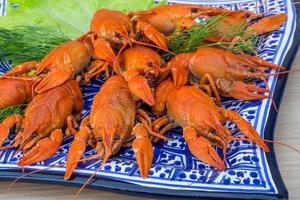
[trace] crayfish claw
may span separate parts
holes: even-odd
[[[167,46],[168,41],[167,37],[154,28],[153,26],[145,22],[138,20],[136,25],[137,29],[138,29],[151,41],[156,45],[163,50],[169,51],[168,50],[168,44]]]
[[[150,169],[152,164],[153,158],[153,148],[150,139],[148,138],[148,134],[146,129],[144,128],[142,124],[138,124],[133,128],[133,132],[136,138],[135,139],[132,144],[133,152],[134,150],[135,154],[139,168],[140,174],[141,177],[146,178],[148,177]]]
[[[1,147],[7,138],[9,134],[11,128],[16,124],[17,130],[22,122],[23,118],[21,115],[15,114],[10,116],[9,116],[5,119],[4,120],[0,125],[0,147]]]
[[[253,24],[248,27],[248,30],[252,30],[256,33],[254,34],[260,35],[273,31],[279,29],[282,24],[287,20],[287,15],[283,13],[280,14],[266,17],[259,21]]]
[[[153,106],[155,102],[154,97],[154,95],[153,95],[150,87],[147,81],[148,80],[143,77],[144,76],[138,75],[134,77],[133,77],[128,80],[128,87],[131,92],[136,96],[141,99],[146,103],[151,106]]]
[[[52,71],[47,74],[45,78],[42,79],[40,83],[36,86],[35,91],[38,93],[42,93],[48,90],[56,87],[64,83],[68,80],[72,78],[73,74],[72,70],[70,68],[68,71],[68,67],[65,67],[65,69],[55,70],[57,71]]]
[[[267,88],[263,88],[252,85],[249,85],[241,81],[233,81],[225,79],[219,79],[217,82],[218,87],[221,91],[221,93],[225,96],[229,96],[237,99],[244,100],[255,100],[268,98],[269,96],[263,94],[259,94],[256,92],[262,92],[260,93],[268,92],[268,90]]]
[[[7,138],[9,134],[9,127],[7,125],[1,124],[0,125],[0,145],[1,147]]]
[[[22,156],[18,163],[18,166],[22,166],[21,167],[34,164],[35,163],[48,159],[54,155],[56,153],[60,146],[62,142],[63,138],[63,134],[61,130],[60,129],[56,129],[51,133],[50,137],[45,138],[39,141],[35,146]]]
[[[171,68],[172,76],[174,81],[174,85],[177,87],[179,87],[183,86],[188,82],[189,70],[184,67],[185,66],[174,66]]]
[[[86,127],[88,126],[83,126],[85,127],[81,127],[79,131],[75,134],[75,137],[70,147],[69,152],[67,158],[66,165],[66,169],[64,177],[65,180],[71,179],[70,178],[79,161],[82,157],[87,145],[88,139],[90,132],[89,128]]]
[[[198,159],[221,171],[225,170],[225,165],[221,158],[220,157],[213,147],[211,146],[211,142],[205,138],[201,136],[197,137],[197,133],[196,130],[190,127],[185,127],[183,131],[184,138],[187,143],[189,149],[194,156]]]
[[[12,69],[4,74],[6,76],[12,76],[21,75],[29,72],[34,69],[35,69],[38,64],[38,62],[36,61],[27,61],[29,62],[25,62],[20,64],[16,66]]]
[[[156,115],[161,116],[164,114],[165,114],[166,109],[166,105],[167,99],[169,95],[170,91],[172,91],[174,88],[175,87],[172,81],[168,80],[166,80],[162,82],[156,87],[155,94],[155,103],[153,107],[152,108],[153,111]]]

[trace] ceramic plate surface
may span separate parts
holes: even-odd
[[[276,162],[273,146],[270,145],[271,153],[266,154],[252,142],[244,141],[235,141],[230,143],[227,152],[226,166],[230,169],[217,174],[214,169],[193,157],[184,142],[181,129],[173,129],[166,134],[173,139],[167,142],[162,141],[154,146],[154,158],[149,178],[143,179],[139,177],[139,171],[133,152],[130,148],[122,150],[120,154],[110,159],[96,176],[90,186],[97,187],[102,187],[132,191],[159,194],[198,197],[255,199],[287,199],[287,191],[280,176]],[[299,41],[299,19],[297,15],[297,9],[291,0],[272,0],[266,1],[262,0],[200,1],[194,0],[187,1],[173,0],[168,3],[188,3],[221,7],[232,10],[246,9],[269,15],[284,13],[288,14],[288,20],[280,29],[264,36],[260,37],[258,48],[259,57],[276,64],[282,65],[289,69]],[[242,101],[227,99],[222,104],[225,108],[237,111],[254,126],[262,138],[272,139],[277,114],[274,110],[270,99],[255,101]],[[26,177],[27,180],[38,180],[71,184],[81,184],[98,168],[101,161],[89,161],[80,164],[75,171],[75,178],[67,182],[63,180],[64,167],[55,167],[44,172]],[[17,163],[21,154],[14,155],[17,150],[7,150],[0,153],[0,177],[9,179],[14,178],[21,174]],[[55,156],[48,160],[26,167],[26,171],[40,169],[65,163],[66,157],[72,138],[67,138]],[[93,81],[91,86],[81,86],[84,96],[84,109],[82,113],[82,117],[89,113],[93,98],[103,83],[102,79]],[[279,105],[281,96],[286,82],[286,76],[278,78],[273,76],[267,81],[277,105]],[[8,61],[2,60],[0,64],[0,75],[11,68]],[[242,135],[233,124],[227,123],[229,128],[236,138]],[[5,0],[0,0],[0,14],[5,15]],[[89,147],[84,156],[88,156],[95,152]],[[3,145],[9,145],[15,135],[11,135],[9,141]],[[263,82],[257,82],[257,85],[266,87]]]

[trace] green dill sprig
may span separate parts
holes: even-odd
[[[16,105],[1,109],[0,110],[0,122],[1,124],[3,120],[7,117],[14,114],[19,114],[23,115],[24,113],[24,109],[26,105],[24,104],[20,105]]]
[[[171,51],[175,53],[183,53],[190,52],[194,51],[202,45],[204,44],[204,40],[211,35],[215,33],[216,33],[218,25],[220,21],[224,16],[225,15],[219,15],[215,17],[213,17],[203,22],[199,23],[196,24],[189,29],[187,29],[181,32],[182,31],[175,31],[170,37],[168,45]]]
[[[203,47],[219,47],[232,52],[239,53],[244,52],[252,54],[256,54],[257,49],[256,45],[259,38],[256,36],[252,36],[244,40],[242,39],[232,42],[218,41],[218,42],[202,45],[200,46]]]
[[[7,59],[13,62],[13,65],[22,63],[27,61],[36,60],[40,60],[52,49],[58,45],[70,40],[65,34],[58,30],[54,30],[50,28],[43,27],[27,26],[19,26],[7,29],[5,28],[0,28],[0,53]]]
[[[224,27],[219,26],[219,24],[226,15],[218,15],[198,24],[194,25],[191,29],[187,29],[181,32],[177,31],[171,35],[168,45],[171,51],[177,54],[182,53],[192,52],[196,50],[201,47],[205,47],[210,46],[222,48],[228,50],[235,52],[239,52],[256,53],[256,42],[258,38],[252,31],[247,29],[247,24],[232,24],[228,26]],[[210,36],[215,34],[218,35],[218,33],[222,33],[225,35],[219,41],[211,43],[207,43],[206,39]],[[232,39],[236,37],[240,38],[237,40],[229,43],[228,39]]]

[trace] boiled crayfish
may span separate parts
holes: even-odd
[[[152,161],[153,155],[151,141],[149,135],[159,136],[151,131],[149,123],[150,117],[140,109],[136,110],[135,100],[134,99],[130,92],[125,79],[121,76],[113,76],[107,80],[95,96],[89,117],[84,119],[80,127],[80,131],[76,133],[68,154],[65,179],[69,179],[78,162],[79,162],[88,143],[95,148],[97,152],[97,158],[103,158],[102,167],[108,159],[119,151],[121,147],[130,145],[131,143],[136,156],[141,176],[146,177],[148,176]],[[140,123],[135,124],[135,119],[142,118]]]
[[[64,83],[69,80],[73,79],[87,67],[90,62],[92,56],[89,49],[89,46],[83,43],[76,40],[72,40],[58,46],[53,49],[39,62],[33,61],[24,63],[17,66],[10,71],[5,74],[7,76],[14,76],[18,75],[23,74],[32,70],[32,69],[36,69],[36,75],[45,75],[41,81],[37,84],[35,88],[35,92],[41,93],[60,85]]]
[[[180,30],[189,28],[197,23],[193,20],[199,17],[204,18],[210,18],[219,15],[223,15],[217,28],[217,33],[207,39],[208,41],[215,42],[220,41],[220,39],[224,39],[224,36],[229,33],[231,27],[238,25],[242,26],[246,24],[246,28],[252,31],[254,35],[260,35],[277,29],[285,22],[287,17],[286,14],[281,14],[273,16],[265,17],[261,21],[248,25],[250,21],[254,19],[261,18],[262,15],[254,13],[250,11],[243,10],[233,11],[220,8],[207,7],[196,5],[181,4],[173,5],[163,5],[154,7],[148,10],[140,11],[132,11],[127,14],[131,17],[135,16],[139,20],[151,24],[155,28],[162,33],[166,35],[170,35],[176,31],[174,30]],[[233,38],[227,38],[230,42]]]
[[[123,48],[125,48],[128,44],[137,43],[158,48],[165,50],[168,50],[167,43],[167,38],[163,34],[159,32],[149,24],[145,22],[140,21],[136,20],[132,20],[125,14],[119,11],[113,10],[103,9],[99,9],[92,18],[90,26],[90,31],[78,39],[81,41],[87,41],[91,44],[93,52],[94,58],[95,59],[104,61],[95,66],[94,65],[95,70],[102,71],[107,67],[107,63],[112,64],[113,62],[114,71],[118,73],[116,62],[118,57],[115,52],[115,48],[120,54]]]
[[[153,88],[164,75],[165,71],[165,62],[161,58],[157,52],[148,47],[140,45],[136,45],[131,48],[128,48],[124,51],[122,53],[119,58],[120,71],[127,81],[129,90],[136,96],[151,106],[154,105],[154,97],[151,90],[151,86]]]
[[[13,148],[19,146],[19,150],[24,153],[18,164],[20,166],[30,165],[34,163],[48,159],[56,153],[62,142],[63,138],[63,134],[61,130],[67,123],[68,127],[66,133],[75,132],[74,128],[75,124],[74,117],[77,117],[80,113],[83,107],[83,103],[82,94],[80,90],[78,82],[70,80],[64,84],[37,95],[32,100],[28,105],[26,109],[24,118],[20,115],[12,115],[5,119],[0,126],[0,138],[1,144],[5,141],[8,136],[10,129],[17,123],[17,135],[15,136],[13,145],[8,147],[4,147],[1,149]]]
[[[172,58],[167,64],[167,68],[171,69],[175,85],[178,87],[185,85],[188,81],[189,72],[190,73],[197,78],[200,79],[200,85],[207,88],[208,91],[210,89],[205,86],[208,82],[219,101],[218,94],[219,93],[223,96],[233,97],[234,98],[244,100],[251,100],[267,98],[269,96],[257,93],[263,93],[268,91],[268,89],[255,86],[256,85],[245,83],[245,80],[256,79],[263,79],[266,83],[267,74],[263,71],[266,69],[283,69],[283,67],[270,63],[254,56],[244,55],[237,55],[229,51],[213,48],[205,47],[207,48],[199,48],[195,53],[186,53],[180,54]]]
[[[2,109],[10,106],[24,104],[29,103],[32,99],[33,97],[32,93],[33,95],[32,87],[33,89],[34,80],[30,79],[30,77],[27,81],[26,79],[25,79],[4,78],[0,79],[0,109]]]
[[[135,17],[139,20],[150,24],[157,29],[157,30],[165,35],[170,35],[176,31],[174,30],[188,28],[197,23],[193,20],[199,17],[207,17],[209,14],[214,15],[231,12],[233,12],[228,10],[209,7],[206,7],[195,5],[182,4],[184,5],[176,4],[173,5],[163,5],[157,6],[147,10],[141,11],[132,11],[128,12],[128,16]]]
[[[177,88],[175,87],[173,82],[166,80],[156,87],[155,98],[155,104],[152,110],[157,114],[167,114],[153,122],[153,126],[157,132],[162,126],[167,125],[160,134],[179,126],[183,128],[183,136],[192,154],[198,159],[220,170],[225,170],[225,164],[211,145],[215,145],[223,149],[225,159],[227,144],[228,142],[235,139],[227,128],[224,123],[229,120],[235,123],[248,139],[256,143],[268,153],[269,149],[254,128],[236,112],[225,109],[216,105],[214,101],[211,97],[195,86],[184,86]]]

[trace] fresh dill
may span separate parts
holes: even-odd
[[[52,49],[58,45],[70,40],[67,36],[60,31],[49,28],[30,26],[18,26],[8,29],[4,28],[0,28],[0,54],[8,60],[12,61],[14,65],[33,60],[40,60]]]
[[[7,117],[14,114],[19,114],[23,115],[24,114],[24,110],[25,106],[24,104],[20,105],[16,105],[1,109],[0,110],[0,122],[1,124],[3,120]]]
[[[182,31],[175,31],[170,37],[170,39],[168,45],[171,51],[172,51],[177,54],[180,53],[190,52],[194,51],[202,45],[203,45],[205,39],[211,35],[215,33],[216,33],[218,25],[220,21],[224,16],[225,15],[218,15],[218,16],[210,18],[204,21],[205,22],[198,23],[193,26],[189,29],[187,29],[181,32]]]
[[[192,27],[181,32],[176,30],[175,33],[171,35],[168,45],[171,51],[177,54],[182,53],[192,52],[196,50],[200,47],[205,47],[209,46],[222,48],[228,50],[235,52],[239,52],[256,53],[256,46],[257,36],[247,29],[247,24],[232,24],[222,28],[226,30],[221,30],[219,25],[221,21],[226,15],[219,15],[214,17],[213,17],[196,24]],[[224,33],[223,37],[217,42],[207,43],[206,39],[213,35],[218,35],[218,33]],[[237,37],[240,40],[235,40],[231,42],[230,40]]]

